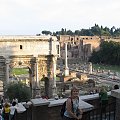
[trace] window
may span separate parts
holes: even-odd
[[[20,49],[22,49],[22,45],[20,45]]]

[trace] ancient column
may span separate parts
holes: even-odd
[[[90,61],[88,67],[89,67],[88,70],[89,74],[92,74],[92,63]]]
[[[9,80],[9,60],[7,58],[5,62],[6,66],[6,75],[5,73],[6,79],[6,83],[7,83],[11,82]]]
[[[38,62],[37,59],[35,64],[36,72],[36,86],[39,86],[38,77]]]
[[[56,63],[57,57],[53,57],[53,98],[56,94]]]
[[[67,58],[67,43],[65,43],[65,76],[68,76],[69,75],[69,71]]]
[[[40,87],[38,77],[38,60],[36,58],[35,69],[35,74],[36,78],[35,85],[36,92],[36,96],[39,97],[41,96],[40,91]]]
[[[49,89],[48,93],[48,97],[51,98],[53,97],[53,62],[51,58],[49,65],[47,66],[49,69],[48,74],[47,72],[47,76],[49,80],[48,91]]]
[[[55,56],[53,59],[53,86],[56,87],[56,62],[57,58]]]

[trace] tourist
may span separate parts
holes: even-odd
[[[16,102],[13,102],[11,106],[10,107],[10,120],[15,120],[15,114],[16,106]]]
[[[100,102],[101,108],[101,116],[102,118],[102,113],[104,113],[105,114],[105,118],[106,118],[106,109],[108,102],[108,96],[107,92],[104,87],[102,87],[99,93]]]
[[[2,114],[0,112],[0,120],[3,120]]]
[[[120,86],[116,85],[115,84],[114,89],[119,89],[119,87]]]
[[[4,120],[9,120],[10,108],[10,106],[8,102],[7,101],[4,105],[3,112]]]
[[[71,96],[67,99],[66,104],[66,109],[64,113],[63,120],[81,120],[82,116],[82,112],[83,113],[81,109],[79,107],[79,92],[78,88],[74,86],[71,90]]]
[[[0,106],[0,120],[3,120],[2,114],[3,116],[2,112],[3,114],[3,109],[1,103]]]
[[[4,103],[5,99],[4,101],[4,96],[1,96],[1,102],[2,108]]]

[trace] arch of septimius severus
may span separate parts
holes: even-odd
[[[39,93],[40,84],[39,83],[43,76],[44,74],[49,80],[49,96],[52,96],[54,86],[55,88],[56,86],[56,72],[55,74],[56,68],[56,64],[57,58],[59,55],[60,51],[59,47],[59,43],[56,37],[52,36],[0,36],[0,80],[3,81],[4,84],[6,84],[10,82],[9,78],[11,69],[18,66],[24,66],[28,68],[29,72],[29,79],[31,84],[32,92],[33,96],[34,96]]]

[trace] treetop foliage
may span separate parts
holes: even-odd
[[[110,41],[105,41],[101,43],[100,46],[100,50],[98,51],[93,51],[92,55],[89,60],[90,61],[94,63],[99,63],[111,65],[120,65],[120,42],[116,42],[112,41],[108,42]]]
[[[51,31],[47,31],[47,30],[42,31],[42,34],[49,35],[59,36],[60,35],[71,35],[86,36],[106,36],[119,37],[120,35],[120,28],[115,28],[114,26],[111,28],[100,26],[97,24],[95,24],[95,25],[88,29],[83,29],[83,28],[79,30],[75,30],[74,32],[71,30],[66,30],[66,27],[65,29],[63,28],[62,27],[61,31],[57,31],[52,33]]]

